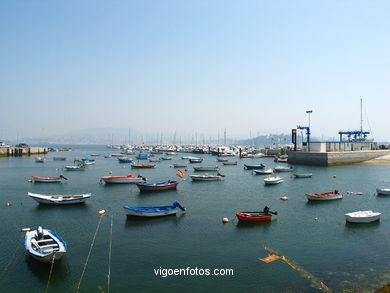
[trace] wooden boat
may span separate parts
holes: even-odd
[[[172,157],[161,157],[162,160],[172,160]]]
[[[57,205],[61,205],[74,204],[83,203],[92,196],[91,195],[91,194],[67,195],[48,195],[36,194],[28,192],[28,196],[34,199],[38,202],[42,204]]]
[[[251,169],[261,169],[265,167],[263,164],[244,164],[244,169],[248,170]]]
[[[343,195],[341,194],[336,190],[331,192],[317,193],[307,193],[306,195],[308,200],[314,201],[314,200],[318,201],[333,200],[338,199],[342,199]]]
[[[267,185],[273,185],[278,184],[283,182],[283,178],[277,176],[275,177],[268,177],[264,179],[264,183]]]
[[[154,164],[131,164],[131,168],[153,168],[157,165]]]
[[[289,172],[293,171],[293,167],[292,167],[276,166],[274,169],[275,172]]]
[[[187,167],[187,164],[180,163],[177,163],[173,164],[173,167],[176,168],[183,168]]]
[[[64,166],[64,169],[68,171],[78,171],[85,170],[85,166],[82,164],[78,165],[72,165]]]
[[[64,179],[67,180],[63,175],[58,176],[60,177],[46,177],[36,176],[32,176],[34,183],[61,183],[63,178]]]
[[[150,183],[138,183],[136,184],[140,191],[159,191],[175,189],[179,183],[179,182],[171,180],[170,180],[166,182]]]
[[[161,160],[161,158],[149,158],[149,162],[160,162]]]
[[[45,162],[45,158],[41,157],[35,157],[35,162],[40,163],[44,163]]]
[[[226,162],[230,159],[222,157],[221,157],[216,159],[218,160],[216,161],[221,162]]]
[[[294,174],[292,175],[296,178],[310,178],[312,177],[312,173],[301,173],[299,174]]]
[[[24,244],[25,248],[30,255],[35,259],[41,262],[48,263],[59,261],[66,252],[67,250],[67,245],[65,241],[56,233],[50,230],[41,228],[40,225],[37,230],[28,231],[25,235]]]
[[[189,163],[201,163],[203,160],[203,158],[190,158],[189,161]]]
[[[240,221],[247,222],[261,222],[268,221],[272,220],[272,214],[277,215],[277,214],[276,210],[275,212],[269,211],[268,207],[267,207],[262,211],[242,212],[238,212],[237,211],[236,216]]]
[[[53,157],[53,160],[61,160],[64,161],[69,159],[66,157]]]
[[[138,154],[140,155],[136,155],[136,159],[141,160],[147,160],[148,159],[148,155],[146,154]]]
[[[361,211],[353,212],[345,214],[346,218],[346,221],[350,223],[368,223],[381,220],[380,219],[381,213],[377,212],[374,212],[370,210],[366,211]]]
[[[222,164],[225,165],[237,165],[237,162],[236,161],[232,162],[234,161],[223,161]]]
[[[125,211],[126,209],[127,216],[148,217],[159,217],[164,216],[175,215],[178,211],[179,208],[183,211],[187,210],[179,203],[180,202],[176,200],[169,206],[154,206],[150,207],[148,206],[124,206]]]
[[[221,179],[225,176],[220,174],[214,175],[204,174],[206,175],[190,175],[190,178],[194,181],[214,181],[223,180]]]
[[[217,171],[219,170],[219,166],[195,166],[193,167],[194,171]]]
[[[133,159],[129,157],[118,157],[117,159],[119,163],[132,163]]]
[[[266,175],[273,174],[273,169],[259,170],[254,169],[253,172],[254,175]]]
[[[381,189],[377,188],[376,191],[378,195],[390,195],[390,190],[389,188],[385,188]]]
[[[123,184],[134,183],[138,183],[146,181],[146,178],[142,176],[136,176],[129,174],[126,176],[103,176],[101,177],[101,181],[103,181],[107,184]]]

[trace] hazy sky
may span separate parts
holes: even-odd
[[[390,103],[390,1],[357,1],[315,1],[267,0],[250,1],[130,0],[116,1],[80,0],[75,1],[23,0],[12,1],[0,0],[0,138],[44,136],[80,129],[106,127],[131,128],[147,132],[196,132],[215,137],[226,128],[230,137],[249,137],[249,134],[288,133],[298,124],[308,124],[306,110],[312,110],[311,123],[313,136],[336,136],[340,129],[360,128],[360,97],[364,105],[364,128],[371,128],[374,138],[380,140],[390,140],[387,121]]]

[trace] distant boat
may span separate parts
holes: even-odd
[[[296,178],[310,178],[312,177],[312,173],[301,173],[299,174],[294,174],[292,175]]]
[[[111,157],[124,157],[124,154],[111,154]]]
[[[70,171],[78,171],[85,170],[85,166],[81,164],[82,165],[72,165],[64,166],[65,170]]]
[[[266,175],[273,174],[273,169],[259,170],[254,169],[253,172],[254,175]]]
[[[45,158],[41,157],[35,157],[35,162],[40,163],[44,163],[46,161]]]
[[[95,160],[87,158],[82,158],[84,159],[81,159],[83,164],[86,165],[93,165],[95,164]]]
[[[309,201],[322,201],[329,200],[342,199],[343,195],[341,194],[336,190],[331,192],[317,193],[307,193],[306,196]]]
[[[62,175],[58,176],[60,177],[46,177],[36,176],[32,176],[34,183],[58,183],[62,182],[62,179],[68,180]]]
[[[170,156],[177,155],[177,153],[172,151],[170,151],[165,153],[167,154],[165,155]]]
[[[194,171],[217,171],[219,170],[219,166],[195,166],[193,167]]]
[[[96,156],[94,157],[99,156],[101,155],[97,153],[96,153],[94,153],[89,156]]]
[[[190,158],[189,161],[189,163],[201,163],[203,160],[203,158]]]
[[[187,167],[187,164],[180,163],[177,163],[173,164],[173,167],[176,168],[183,168]]]
[[[218,181],[222,179],[225,176],[220,174],[218,175],[211,175],[207,174],[205,175],[190,175],[190,178],[194,181]]]
[[[74,204],[83,203],[92,196],[91,195],[91,194],[67,195],[45,195],[32,193],[28,192],[28,196],[34,199],[38,202],[42,204],[55,205],[61,205]]]
[[[25,235],[24,244],[25,248],[30,255],[35,259],[41,262],[48,263],[59,261],[66,252],[67,250],[67,245],[65,241],[56,233],[50,230],[41,228],[40,225],[37,230],[28,231]]]
[[[53,160],[64,160],[62,161],[67,160],[69,159],[66,157],[53,157]]]
[[[118,157],[117,159],[119,163],[132,163],[133,159],[128,157]]]
[[[167,156],[169,157],[164,157],[164,156],[160,158],[163,160],[172,160],[172,157]]]
[[[237,162],[236,161],[232,162],[234,161],[223,161],[222,164],[227,166],[228,165],[237,165]]]
[[[134,183],[138,183],[146,181],[146,178],[142,176],[134,176],[130,174],[126,175],[128,176],[105,176],[101,177],[101,181],[103,181],[107,184],[123,184]]]
[[[264,164],[244,164],[244,169],[248,169],[246,170],[253,169],[261,169],[265,167]]]
[[[389,188],[385,188],[381,189],[377,188],[376,191],[378,195],[390,195],[390,190]]]
[[[127,216],[148,217],[159,217],[164,216],[175,215],[178,211],[179,208],[183,211],[187,210],[179,203],[180,202],[176,200],[169,206],[150,206],[152,207],[146,206],[124,206],[125,210],[126,210]]]
[[[381,220],[380,219],[381,213],[377,212],[374,212],[370,210],[366,211],[361,211],[353,212],[345,214],[346,218],[346,221],[350,223],[368,223]]]
[[[138,154],[140,155],[136,155],[136,159],[141,160],[147,160],[148,159],[148,155],[146,154]]]
[[[221,157],[216,159],[218,160],[216,161],[221,162],[226,162],[230,159],[222,157]]]
[[[154,164],[131,164],[131,168],[153,168],[157,165]]]
[[[149,158],[149,162],[160,162],[161,160],[161,158]]]
[[[171,180],[170,180],[166,182],[150,183],[138,183],[136,184],[140,191],[159,191],[175,189],[179,183],[179,182]]]
[[[274,169],[275,172],[289,172],[293,171],[293,167],[277,166]]]
[[[264,183],[267,185],[273,185],[278,184],[283,182],[283,178],[277,176],[275,177],[268,177],[264,179]]]

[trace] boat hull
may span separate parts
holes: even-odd
[[[238,212],[237,214],[236,212],[236,217],[240,220],[238,221],[247,222],[263,222],[272,220],[272,215],[262,213],[244,212]]]
[[[91,194],[71,195],[43,195],[31,193],[26,194],[35,200],[39,203],[41,204],[54,205],[62,205],[79,204],[83,203],[91,197]]]
[[[60,183],[62,182],[62,178],[60,177],[46,177],[32,176],[34,183]]]
[[[107,184],[129,184],[133,183],[133,184],[137,183],[141,183],[145,181],[144,178],[140,177],[136,177],[118,176],[105,176],[100,178]]]
[[[126,209],[126,215],[132,217],[145,217],[150,218],[168,216],[175,215],[178,211],[177,209],[168,211],[155,212],[151,213],[134,210]]]
[[[222,179],[222,177],[220,176],[210,176],[194,175],[190,175],[191,179],[194,181],[218,181]]]
[[[349,223],[369,223],[377,221],[381,220],[380,219],[381,213],[369,211],[360,211],[356,212],[350,213],[345,214],[346,218],[346,221]]]
[[[343,195],[341,194],[327,193],[329,194],[306,194],[307,199],[310,201],[324,201],[331,200],[342,199],[343,197]]]
[[[378,195],[390,195],[390,189],[376,189]]]
[[[163,191],[176,189],[179,183],[175,181],[176,182],[168,183],[158,183],[154,184],[150,183],[137,183],[137,186],[141,192],[148,192]]]

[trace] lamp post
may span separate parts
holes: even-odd
[[[310,110],[307,110],[306,112],[308,115],[308,125],[307,138],[307,142],[308,152],[310,152],[310,114],[314,111]]]

